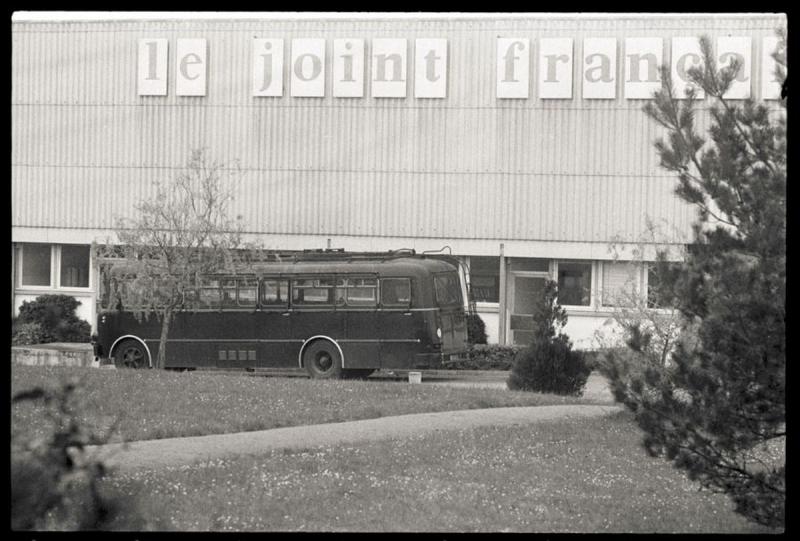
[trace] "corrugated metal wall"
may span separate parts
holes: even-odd
[[[583,100],[580,96],[581,41],[585,37],[616,37],[620,48],[625,37],[663,36],[665,60],[669,58],[670,36],[748,36],[753,38],[753,90],[759,95],[760,42],[786,20],[780,16],[686,17],[563,17],[480,20],[284,20],[57,22],[15,22],[12,26],[12,226],[101,229],[112,227],[114,217],[130,213],[132,204],[149,194],[151,180],[168,178],[185,161],[191,148],[205,146],[219,161],[239,160],[244,173],[235,203],[251,230],[263,233],[608,242],[611,237],[634,241],[643,232],[646,218],[668,221],[687,233],[693,212],[671,195],[675,180],[660,170],[652,142],[660,133],[641,111],[643,100],[625,100],[621,90],[622,63],[619,58],[616,100]],[[413,96],[413,39],[425,37],[447,38],[449,50],[447,99],[376,99],[369,96],[369,82],[365,98],[332,98],[330,75],[333,38],[363,38],[369,55],[372,38],[397,37],[409,39],[408,96]],[[532,73],[532,97],[526,100],[495,99],[495,44],[497,36],[531,38],[554,37],[574,38],[573,100],[542,100],[536,97],[536,75]],[[288,58],[291,38],[319,37],[327,39],[326,98],[294,98],[289,95]],[[280,98],[251,97],[251,40],[254,36],[285,39],[284,96]],[[174,57],[176,38],[208,39],[208,88],[206,97],[175,97]],[[136,88],[137,39],[168,38],[170,56],[167,97],[137,97]]]

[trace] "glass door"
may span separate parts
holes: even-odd
[[[510,288],[509,328],[511,335],[511,343],[517,345],[528,345],[532,337],[532,317],[534,303],[549,276],[545,274],[523,274],[511,273]]]

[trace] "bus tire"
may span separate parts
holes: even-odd
[[[148,358],[148,354],[144,346],[136,340],[130,339],[125,339],[115,348],[114,357],[114,361],[115,367],[119,369],[128,368],[140,369],[149,367]]]
[[[374,369],[347,369],[342,371],[343,378],[348,379],[365,379],[374,372]]]
[[[342,361],[341,356],[335,344],[327,340],[316,340],[307,346],[303,353],[303,364],[312,379],[333,379],[340,378],[342,374]]]

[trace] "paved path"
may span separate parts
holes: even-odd
[[[117,467],[121,470],[144,469],[183,465],[199,461],[239,455],[256,455],[274,449],[301,449],[347,443],[352,443],[394,438],[443,430],[469,429],[474,427],[525,424],[556,419],[595,417],[609,415],[622,409],[617,406],[589,405],[557,405],[551,406],[494,408],[415,414],[345,422],[280,428],[269,430],[205,436],[141,441],[87,448],[90,454],[97,453],[107,466]]]

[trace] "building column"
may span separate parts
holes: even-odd
[[[498,343],[501,345],[507,345],[506,314],[507,297],[506,296],[506,263],[504,255],[504,244],[500,242],[499,250],[500,254],[499,261],[499,296],[498,319]]]
[[[11,293],[10,297],[11,299],[11,313],[12,319],[15,315],[15,298],[16,276],[17,271],[16,266],[16,260],[15,256],[16,248],[15,243],[11,242]]]

